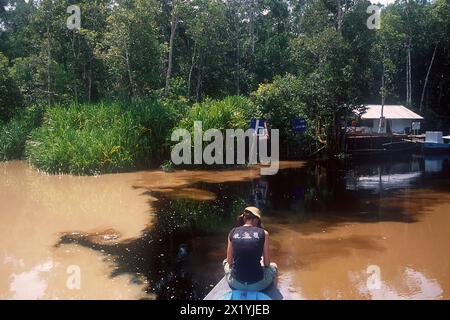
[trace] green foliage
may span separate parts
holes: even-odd
[[[45,79],[45,69],[44,67],[36,56],[29,56],[27,57],[20,57],[14,60],[14,64],[11,68],[11,76],[17,84],[20,91],[24,99],[25,104],[28,105],[32,104],[33,102],[38,104],[45,103],[46,97],[44,93]]]
[[[134,138],[139,142],[139,147],[136,151],[136,165],[143,167],[153,166],[158,164],[168,157],[168,152],[170,149],[170,137],[173,129],[179,122],[182,116],[186,111],[188,107],[184,99],[168,98],[163,99],[154,97],[138,101],[122,107],[131,113],[132,118],[138,127],[141,133]]]
[[[257,107],[259,115],[265,117],[274,128],[283,129],[281,128],[290,127],[290,123],[294,117],[301,116],[303,113],[303,108],[304,104],[301,100],[301,84],[298,78],[292,75],[288,74],[285,77],[277,76],[272,83],[262,84],[259,86],[258,90],[251,94]]]
[[[152,90],[158,89],[161,84],[163,54],[165,53],[166,49],[160,38],[158,27],[156,20],[160,14],[159,7],[155,0],[125,0],[112,10],[107,20],[106,31],[99,50],[99,57],[105,61],[110,76],[109,81],[112,91],[112,95],[122,98],[135,98],[147,94]]]
[[[217,129],[222,131],[222,136],[224,140],[226,135],[225,130],[228,129],[241,129],[245,131],[249,128],[250,119],[254,117],[254,107],[249,99],[239,96],[229,96],[219,100],[207,99],[200,103],[195,103],[188,111],[183,119],[179,123],[178,127],[187,129],[193,138],[194,136],[194,121],[200,121],[201,123],[203,132],[209,129]],[[209,143],[204,142],[204,146]]]
[[[170,172],[174,170],[174,166],[173,162],[169,161],[171,160],[167,160],[165,161],[161,164],[160,169],[166,172]]]
[[[257,115],[267,120],[270,127],[271,128],[280,130],[280,149],[284,155],[290,156],[295,154],[297,155],[303,151],[309,150],[312,141],[314,141],[314,129],[315,127],[313,114],[307,111],[303,96],[302,89],[303,89],[301,81],[293,75],[287,74],[285,77],[277,76],[272,83],[260,85],[257,91],[251,94],[257,109]],[[306,134],[297,134],[292,131],[292,120],[296,117],[302,117],[306,118],[308,125]]]
[[[230,96],[220,100],[207,99],[203,102],[194,104],[180,123],[180,127],[189,129],[192,134],[193,132],[194,121],[202,121],[202,126],[203,130],[207,130],[213,128],[221,130],[230,129],[242,129],[246,130],[249,126],[249,122],[252,117],[252,105],[250,100],[246,98],[238,96]]]
[[[57,106],[48,110],[46,114],[43,126],[33,131],[31,137],[27,143],[26,152],[29,161],[38,168],[50,173],[96,174],[110,172],[118,172],[132,169],[137,167],[154,165],[163,158],[168,149],[167,138],[173,125],[178,121],[174,103],[153,99],[128,105],[112,104],[103,103],[94,105],[72,105],[68,107]]]
[[[43,108],[38,106],[35,106],[22,110],[15,114],[12,119],[2,124],[0,122],[0,160],[5,160],[20,159],[24,157],[25,145],[31,131],[40,125],[42,120]]]
[[[43,65],[40,57],[32,55],[28,57],[20,58],[15,59],[11,71],[11,75],[18,87],[26,105],[37,104],[46,104],[48,101],[47,74],[47,66]],[[53,99],[62,104],[67,104],[71,102],[75,96],[74,92],[75,88],[74,86],[77,81],[74,74],[65,69],[63,65],[55,61],[51,61],[49,65],[52,73],[52,83],[51,87]]]
[[[245,195],[238,192],[233,192],[231,197],[223,197],[219,195],[217,200],[205,201],[200,201],[188,199],[175,199],[163,202],[163,210],[164,214],[163,219],[158,219],[158,231],[168,234],[176,230],[186,230],[204,233],[212,233],[220,231],[224,232],[234,225],[237,217],[248,204]]]
[[[398,1],[385,7],[381,13],[381,30],[369,30],[366,25],[368,1],[344,1],[324,0],[296,1],[258,0],[244,1],[194,0],[190,1],[126,0],[78,0],[82,13],[81,30],[70,30],[66,27],[67,9],[73,0],[52,0],[30,1],[2,1],[12,5],[0,11],[0,122],[10,119],[19,107],[37,104],[64,105],[94,102],[112,98],[118,101],[133,101],[137,111],[121,106],[134,122],[147,126],[161,120],[158,113],[143,107],[147,103],[168,110],[161,113],[171,123],[191,128],[193,120],[202,120],[205,127],[247,127],[249,118],[266,117],[271,127],[281,129],[282,151],[289,155],[295,150],[315,151],[320,139],[332,146],[339,146],[339,130],[341,121],[364,103],[381,103],[381,92],[385,96],[387,104],[405,104],[407,47],[411,46],[412,77],[411,82],[411,108],[418,109],[429,121],[425,125],[434,130],[445,130],[449,127],[450,79],[450,5],[448,0],[424,1],[418,0]],[[145,142],[127,156],[124,152],[115,159],[117,166],[99,161],[105,171],[159,160],[168,143],[162,129],[170,130],[170,125],[163,121],[167,127],[141,137]],[[177,23],[174,38],[170,90],[164,90],[172,22]],[[302,135],[294,135],[290,130],[292,118],[298,114],[307,118],[309,131]],[[186,102],[178,97],[197,102],[185,117]],[[255,91],[251,99],[237,98],[214,100],[233,95],[247,95]],[[144,98],[154,95],[165,99],[149,98],[152,102]],[[87,146],[89,138],[80,134]],[[143,159],[135,154],[146,154]],[[92,167],[85,172],[96,171]]]
[[[17,108],[21,106],[21,96],[16,84],[13,78],[11,77],[8,66],[8,60],[5,55],[0,52],[0,122],[2,121],[9,120],[16,110]]]
[[[191,1],[177,1],[178,14],[183,23],[179,23],[179,34],[176,39],[174,57],[175,68],[179,68],[181,73],[186,80],[187,88],[187,97],[196,101],[201,100],[203,96],[222,97],[232,94],[239,94],[237,81],[238,77],[235,62],[236,41],[232,41],[238,36],[234,26],[236,13],[230,14],[234,8],[232,1],[228,5],[222,1],[210,0],[195,0]]]

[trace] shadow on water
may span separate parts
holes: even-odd
[[[115,257],[116,268],[111,277],[125,273],[137,275],[134,281],[140,282],[143,276],[148,283],[148,292],[156,294],[158,299],[202,299],[219,274],[211,272],[223,258],[225,249],[224,242],[228,227],[232,225],[237,214],[246,203],[245,199],[238,196],[229,196],[235,193],[230,190],[237,186],[215,184],[207,187],[217,195],[216,200],[202,201],[187,199],[174,199],[167,197],[166,193],[144,191],[150,196],[157,197],[159,201],[151,202],[157,216],[156,222],[137,239],[122,243],[116,243],[109,241],[104,241],[104,237],[112,237],[109,231],[99,234],[66,233],[60,239],[58,246],[63,244],[74,243],[90,248]],[[205,188],[203,184],[196,183],[195,188]]]
[[[70,233],[63,234],[57,245],[75,243],[112,255],[115,259],[116,268],[111,277],[126,273],[135,275],[133,282],[146,281],[148,293],[154,293],[158,299],[202,299],[221,276],[221,261],[225,256],[226,234],[233,225],[236,217],[245,205],[253,204],[263,209],[266,225],[272,234],[280,234],[285,230],[307,234],[321,233],[324,227],[331,228],[347,223],[370,223],[387,222],[414,223],[420,220],[420,215],[425,213],[429,204],[439,202],[439,198],[420,193],[415,197],[404,197],[417,188],[449,191],[450,166],[448,157],[427,158],[414,156],[398,158],[371,159],[360,162],[355,161],[343,164],[312,164],[304,168],[281,170],[276,176],[267,176],[248,181],[217,183],[196,182],[188,186],[183,186],[183,192],[159,192],[143,189],[144,194],[158,199],[151,202],[157,221],[137,239],[126,242],[103,241],[108,235]],[[373,238],[354,235],[337,242],[333,239],[319,239],[303,250],[304,261],[319,261],[337,256],[348,256],[351,249],[360,248],[370,252],[378,252],[384,250]],[[204,193],[200,200],[186,199],[187,193]],[[302,228],[308,222],[319,222],[318,227]],[[283,251],[274,243],[274,250]],[[306,267],[299,261],[295,266]],[[327,250],[319,250],[325,246]]]

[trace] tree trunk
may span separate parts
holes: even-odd
[[[382,75],[381,96],[381,111],[379,123],[378,133],[381,133],[382,124],[382,120],[384,116],[384,111],[385,93],[385,83],[384,76],[385,70],[384,61],[384,57],[383,55],[382,71]]]
[[[200,96],[200,91],[202,79],[202,69],[201,65],[203,64],[200,64],[197,80],[196,91],[196,100],[198,103]]]
[[[237,70],[237,77],[236,81],[237,89],[237,95],[241,94],[240,93],[240,48],[239,33],[238,31],[237,44],[237,66],[236,64]]]
[[[254,0],[250,0],[250,9],[249,16],[250,14],[249,21],[249,27],[251,46],[251,50],[252,56],[254,55],[255,51],[255,26],[254,17],[255,5]]]
[[[171,26],[171,30],[169,42],[169,47],[168,62],[166,76],[165,92],[168,93],[168,92],[170,88],[170,80],[172,71],[173,59],[173,52],[174,40],[177,27],[179,18],[176,12],[176,5],[174,0],[172,11]]]
[[[408,55],[409,51],[408,48],[409,48],[407,44],[406,49],[406,84],[406,105],[409,106],[409,93],[410,95],[409,88],[409,62]]]
[[[240,31],[239,20],[240,19],[236,18],[236,50],[237,48],[236,57],[236,83],[237,95],[241,94],[240,93]],[[237,12],[237,17],[239,13],[240,12]]]
[[[88,80],[88,100],[89,104],[91,102],[92,86],[92,66],[90,63],[89,67]]]
[[[420,103],[419,108],[419,112],[422,112],[422,106],[426,88],[432,66],[434,62],[435,56],[437,50],[437,46],[439,45],[436,44],[434,49],[430,64],[428,68],[422,91]]]
[[[410,11],[410,2],[406,0],[405,7],[405,14],[406,14],[408,41],[406,45],[406,67],[407,77],[406,81],[407,89],[406,103],[408,107],[411,107],[412,103],[412,96],[411,73],[411,51],[412,35],[411,24],[412,26]]]
[[[50,107],[53,103],[52,86],[51,65],[52,56],[51,53],[51,41],[50,37],[51,37],[50,31],[50,27],[48,25],[47,28],[47,94],[48,104]]]
[[[411,39],[410,37],[407,45],[406,56],[407,67],[406,65],[407,79],[406,83],[407,89],[406,87],[407,91],[406,102],[408,107],[411,107],[412,103],[412,94],[411,75]]]
[[[197,46],[196,42],[194,42],[194,46],[193,55],[191,60],[191,64],[188,77],[188,87],[187,96],[188,100],[190,100],[190,96],[191,82],[193,70],[195,66],[196,60],[196,46]]]
[[[135,97],[135,93],[133,80],[132,73],[130,65],[128,47],[126,47],[125,50],[125,56],[127,71],[129,79],[130,85],[130,92],[132,100]]]
[[[337,0],[337,23],[336,27],[339,32],[341,31],[342,19],[343,15],[342,11],[341,0]]]
[[[409,84],[409,94],[408,105],[411,106],[412,106],[412,76],[411,59],[411,44],[409,44],[408,57],[409,78],[408,82]]]

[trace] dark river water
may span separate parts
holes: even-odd
[[[221,170],[187,170],[171,172],[150,171],[91,177],[51,176],[39,173],[23,162],[0,163],[0,276],[0,299],[55,299],[62,298],[91,299],[202,299],[222,277],[221,261],[225,258],[227,232],[233,227],[236,217],[246,205],[256,205],[262,209],[265,228],[271,233],[271,256],[280,268],[279,286],[284,286],[299,299],[450,299],[450,158],[446,156],[406,156],[362,160],[343,163],[318,163],[282,162],[279,174],[272,176],[260,176],[257,168]],[[79,288],[69,288],[67,282],[70,266],[78,266],[81,278]]]

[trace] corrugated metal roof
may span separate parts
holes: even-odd
[[[415,120],[424,119],[421,116],[401,105],[384,105],[383,116],[387,119],[410,119]],[[361,115],[361,119],[379,119],[381,115],[381,105],[367,105],[367,111]]]

